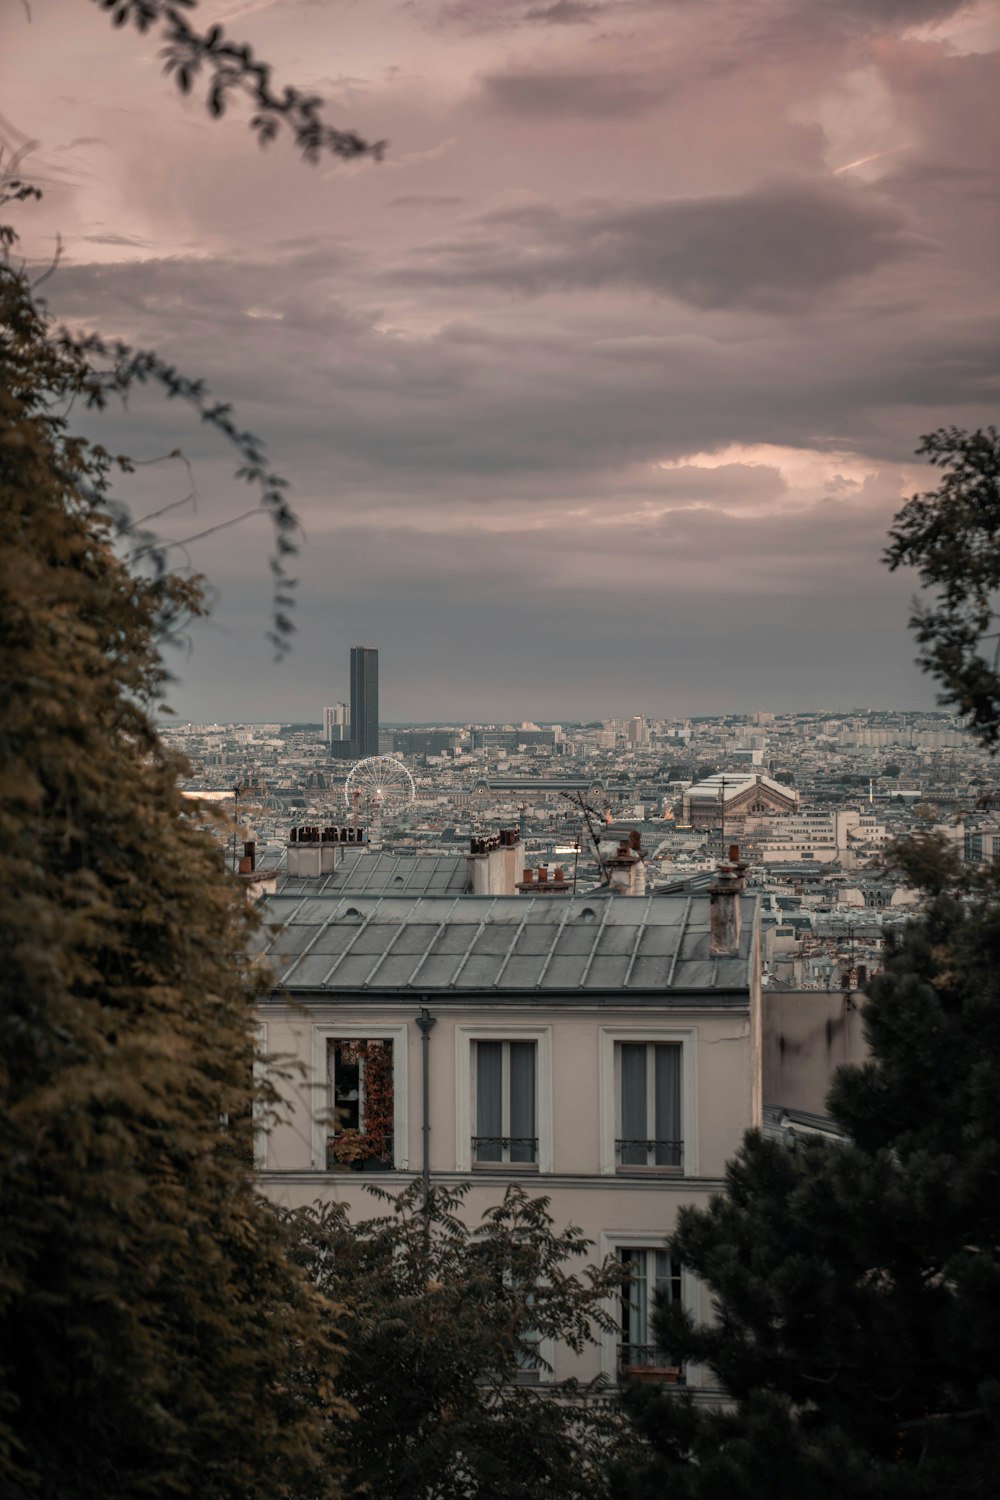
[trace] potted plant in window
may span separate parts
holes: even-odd
[[[374,1143],[364,1132],[352,1128],[328,1139],[328,1152],[338,1164],[356,1169],[372,1155]]]
[[[362,1128],[347,1128],[327,1138],[327,1167],[339,1166],[356,1171],[383,1171],[393,1169],[394,1098],[391,1043],[380,1040],[358,1040],[344,1044],[345,1054],[351,1062],[362,1070],[364,1097]]]

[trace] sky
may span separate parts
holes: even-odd
[[[294,651],[279,665],[265,642],[270,610],[269,523],[256,515],[170,555],[207,575],[214,613],[173,656],[172,706],[186,720],[319,720],[323,705],[347,696],[350,645],[378,646],[385,721],[546,720],[933,705],[906,626],[915,581],[879,561],[894,511],[935,476],[913,453],[924,432],[997,420],[1000,5],[916,0],[202,0],[195,13],[272,63],[277,78],[323,95],[331,121],[388,143],[383,162],[304,164],[287,139],[260,150],[241,107],[217,122],[163,76],[156,38],[114,29],[93,0],[0,0],[0,143],[31,147],[20,168],[46,195],[16,212],[24,254],[41,264],[63,249],[44,291],[57,318],[150,348],[210,387],[265,444],[303,524]],[[143,462],[120,492],[137,517],[194,494],[155,523],[170,543],[242,514],[253,501],[223,446],[176,404],[143,393],[87,430]]]

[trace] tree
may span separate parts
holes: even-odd
[[[661,1310],[659,1336],[681,1359],[704,1362],[715,1374],[732,1405],[708,1412],[682,1397],[633,1396],[632,1405],[651,1452],[641,1465],[618,1472],[616,1495],[633,1499],[707,1500],[737,1494],[745,1500],[826,1500],[847,1495],[860,1500],[935,1500],[993,1494],[1000,1460],[1000,918],[1000,889],[995,872],[969,875],[941,839],[929,837],[895,852],[905,876],[926,893],[924,914],[889,942],[884,972],[870,982],[864,1017],[872,1058],[863,1066],[838,1070],[827,1108],[846,1136],[842,1144],[799,1139],[795,1149],[751,1131],[708,1210],[683,1210],[671,1248],[712,1290],[718,1320],[706,1328],[681,1311]]]
[[[918,662],[941,686],[940,701],[968,717],[972,734],[991,751],[1000,743],[1000,634],[995,599],[1000,586],[1000,431],[993,426],[970,433],[956,427],[943,428],[923,437],[917,452],[943,473],[937,490],[913,496],[895,517],[884,559],[891,571],[904,565],[916,568],[921,585],[931,592],[930,604],[914,604],[910,622],[921,649]]]
[[[203,608],[198,582],[172,576],[152,542],[120,556],[127,523],[112,504],[111,477],[130,466],[72,432],[66,413],[138,378],[181,379],[149,355],[98,367],[99,341],[76,344],[55,334],[25,275],[10,262],[14,232],[0,232],[0,536],[0,1204],[0,1493],[12,1500],[151,1500],[198,1495],[199,1500],[320,1500],[340,1493],[328,1440],[346,1412],[331,1390],[341,1348],[334,1309],[289,1254],[288,1234],[254,1189],[251,1168],[254,1115],[274,1101],[268,1087],[254,1085],[253,1018],[262,980],[245,958],[253,924],[242,894],[177,788],[184,762],[167,751],[152,722],[168,681],[160,647]],[[262,465],[253,479],[274,494],[279,543],[293,519]],[[26,201],[34,189],[11,177],[0,201]],[[183,382],[175,392],[202,404],[202,388]],[[243,456],[256,440],[231,428]]]
[[[555,1231],[545,1198],[531,1197],[516,1185],[470,1229],[460,1214],[470,1186],[432,1188],[426,1204],[419,1182],[395,1198],[376,1190],[387,1212],[352,1226],[342,1205],[330,1203],[288,1214],[302,1260],[331,1301],[350,1303],[345,1353],[338,1388],[358,1414],[339,1440],[347,1466],[346,1495],[376,1495],[385,1500],[529,1500],[548,1495],[564,1500],[597,1500],[605,1493],[609,1459],[630,1441],[616,1404],[598,1388],[523,1384],[524,1376],[545,1370],[544,1340],[557,1340],[579,1352],[600,1328],[614,1326],[608,1307],[621,1294],[623,1271],[615,1261],[575,1273],[568,1267],[591,1247],[577,1228]]]

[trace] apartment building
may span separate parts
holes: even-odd
[[[471,875],[443,871],[434,894],[426,857],[400,870],[398,857],[350,854],[338,882],[297,872],[263,903],[262,951],[275,969],[275,985],[259,1012],[261,1052],[283,1058],[285,1119],[257,1143],[262,1187],[273,1199],[291,1207],[333,1197],[361,1218],[377,1210],[365,1187],[401,1188],[416,1175],[447,1184],[472,1180],[467,1209],[475,1221],[515,1181],[547,1196],[558,1223],[577,1222],[594,1242],[596,1258],[616,1252],[633,1267],[633,1293],[618,1311],[618,1332],[579,1357],[564,1349],[546,1350],[556,1378],[618,1377],[631,1368],[673,1370],[668,1351],[657,1350],[650,1322],[655,1289],[682,1300],[699,1316],[709,1315],[705,1292],[683,1266],[673,1266],[663,1244],[684,1204],[706,1205],[748,1126],[762,1123],[758,908],[742,890],[742,867],[724,864],[710,890],[674,896],[569,895],[554,888],[495,895],[480,862],[509,863],[511,845],[480,841]],[[709,1394],[708,1372],[690,1368],[665,1375]]]

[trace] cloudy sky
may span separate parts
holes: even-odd
[[[36,142],[23,169],[46,189],[43,204],[18,213],[24,249],[41,261],[61,236],[64,261],[45,289],[58,316],[152,348],[209,384],[267,444],[304,524],[295,651],[279,668],[269,657],[268,522],[255,517],[176,554],[209,575],[216,611],[176,663],[175,707],[187,718],[312,718],[346,692],[349,645],[380,647],[384,719],[559,718],[932,703],[905,626],[913,579],[889,575],[878,560],[893,510],[932,476],[912,455],[922,432],[996,420],[1000,6],[940,0],[201,0],[198,12],[273,63],[279,78],[322,93],[336,122],[389,142],[383,163],[303,165],[288,141],[259,150],[238,111],[217,123],[163,78],[155,39],[114,30],[92,0],[29,0],[1,0],[0,135],[9,147]],[[250,492],[231,480],[229,455],[175,405],[144,396],[98,431],[144,461],[183,448],[198,496],[158,522],[166,538],[183,538],[246,509]],[[188,470],[176,459],[144,466],[126,495],[138,515],[189,494]]]

